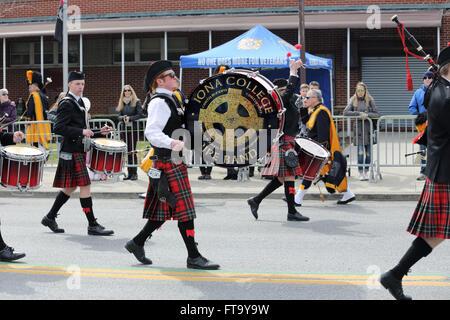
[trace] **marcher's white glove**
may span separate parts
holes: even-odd
[[[360,116],[362,120],[364,120],[368,119],[369,115],[368,114],[364,112],[360,112]]]

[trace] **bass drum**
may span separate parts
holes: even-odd
[[[203,80],[200,84],[191,94],[185,110],[185,119],[187,127],[191,135],[191,140],[195,153],[194,163],[213,163],[218,166],[229,167],[241,167],[253,164],[259,159],[264,157],[270,150],[272,141],[283,128],[284,118],[282,99],[272,82],[257,72],[243,69],[231,69]],[[199,157],[203,155],[203,160]]]

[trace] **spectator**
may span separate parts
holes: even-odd
[[[54,123],[56,122],[56,117],[58,105],[61,100],[65,97],[66,97],[66,93],[65,92],[61,92],[58,96],[54,104],[51,106],[47,115],[48,120]]]
[[[307,93],[309,90],[309,85],[305,83],[300,86],[300,95],[296,101],[296,103],[295,103],[300,113],[300,109],[303,107],[303,103],[306,98]],[[308,136],[307,135],[307,129],[305,124],[303,123],[301,118],[299,118],[299,136],[304,137]]]
[[[22,115],[25,110],[25,103],[22,97],[19,97],[17,101],[16,107],[17,115],[20,116]]]
[[[137,97],[133,88],[129,85],[125,85],[122,90],[117,108],[116,109],[119,113],[119,121],[123,121],[125,125],[125,129],[121,136],[124,141],[126,141],[128,148],[128,176],[122,180],[137,180],[137,167],[132,167],[129,165],[137,165],[137,157],[135,152],[129,152],[136,150],[138,135],[138,127],[135,121],[142,118],[142,103]]]
[[[309,89],[320,89],[320,85],[319,82],[315,81],[311,81],[309,84]]]
[[[357,82],[355,93],[351,98],[349,103],[343,112],[344,116],[360,116],[363,121],[355,121],[353,128],[353,142],[356,147],[357,145],[359,180],[364,181],[368,180],[369,165],[371,162],[372,151],[370,147],[370,139],[372,135],[370,131],[370,125],[369,121],[364,121],[369,118],[376,118],[380,116],[380,114],[377,109],[373,98],[368,91],[367,86],[362,82]]]
[[[427,89],[431,83],[434,77],[434,72],[428,71],[424,73],[423,80],[423,85],[417,90],[413,96],[409,105],[409,113],[412,115],[417,115],[416,122],[416,127],[419,132],[424,131],[426,126],[426,109],[424,106],[424,96]],[[426,146],[420,144],[421,158],[421,165],[420,174],[417,178],[418,181],[427,179],[424,173],[426,165],[425,154],[426,156]]]
[[[15,120],[16,120],[17,114],[16,108],[10,100],[8,90],[5,88],[1,89],[0,90],[0,124],[4,124],[9,123]],[[12,124],[2,129],[2,131],[10,132],[14,132],[14,125]]]

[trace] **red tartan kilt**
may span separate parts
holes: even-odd
[[[285,163],[285,152],[290,149],[295,149],[295,138],[285,135],[280,138],[280,142],[283,142],[281,147],[277,142],[272,146],[270,159],[265,166],[261,173],[264,176],[275,176],[279,177],[302,176],[303,174],[302,170],[298,164],[296,168],[289,168]]]
[[[174,219],[182,222],[194,219],[196,218],[194,203],[187,172],[187,168],[185,164],[175,164],[169,160],[153,160],[153,168],[163,169],[168,176],[169,189],[174,194],[177,199],[174,209],[170,208],[168,204],[158,200],[156,192],[149,183],[143,211],[143,218],[152,220],[163,221]]]
[[[73,158],[74,164],[72,170],[66,170],[61,167],[59,162],[54,179],[53,187],[58,188],[73,188],[79,186],[86,186],[91,184],[88,171],[86,165],[86,153],[73,153]]]
[[[419,201],[408,226],[407,231],[414,235],[424,238],[433,238],[450,239],[450,183],[436,183],[431,181],[427,178],[421,195]]]

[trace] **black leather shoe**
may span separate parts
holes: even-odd
[[[24,253],[13,253],[14,249],[10,247],[6,246],[3,250],[0,251],[0,261],[4,261],[8,262],[17,260],[22,258],[26,256],[25,255]]]
[[[194,269],[212,270],[216,270],[220,268],[220,266],[219,265],[212,262],[200,255],[200,256],[196,258],[192,258],[188,257],[187,260],[187,268]]]
[[[294,203],[295,207],[300,207],[303,205],[301,204],[297,204],[294,199]],[[283,196],[282,199],[283,201],[287,202],[286,196]]]
[[[94,225],[96,226],[88,226],[88,235],[92,235],[105,236],[114,234],[114,231],[112,230],[105,230],[105,227],[104,227],[99,224]]]
[[[146,191],[145,193],[142,193],[138,194],[138,198],[143,199],[147,198],[146,197],[146,193],[147,195]]]
[[[136,181],[138,179],[138,175],[137,174],[133,174],[133,176],[132,174],[130,180],[132,181]]]
[[[383,273],[380,278],[380,282],[390,293],[396,300],[412,300],[412,297],[403,294],[402,281],[395,278],[391,271],[386,271],[388,272]]]
[[[255,218],[256,219],[258,219],[258,215],[257,210],[258,212],[259,204],[253,199],[255,198],[251,198],[247,200],[248,205],[249,204],[251,211],[251,212]]]
[[[302,215],[298,212],[294,212],[296,213],[288,213],[287,218],[288,221],[309,221],[310,219],[311,218]]]
[[[59,228],[58,225],[55,220],[50,219],[46,216],[45,215],[41,222],[41,224],[45,226],[51,228],[49,229],[55,233],[64,233],[64,229]]]
[[[153,262],[149,259],[145,257],[145,252],[144,247],[139,246],[132,240],[131,240],[126,243],[125,248],[131,253],[133,253],[137,260],[143,264],[149,265]]]

